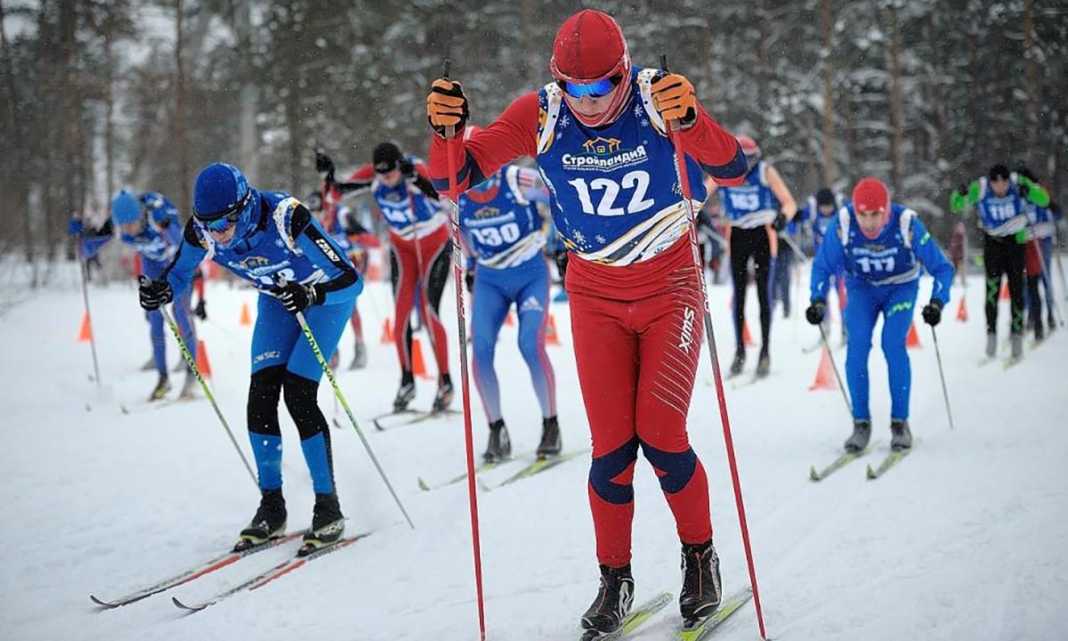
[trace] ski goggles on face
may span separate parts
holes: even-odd
[[[559,86],[570,96],[573,98],[589,97],[594,99],[603,97],[611,93],[620,82],[622,78],[621,73],[608,78],[604,78],[591,83],[576,83],[568,81],[558,81]]]
[[[211,232],[223,232],[233,225],[239,220],[242,213],[249,203],[251,198],[251,190],[249,190],[242,199],[220,212],[213,215],[210,219],[206,220],[202,217],[198,216],[200,223]]]

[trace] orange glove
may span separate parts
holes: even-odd
[[[468,104],[460,83],[445,79],[437,79],[432,84],[432,89],[427,98],[427,113],[430,124],[437,134],[444,138],[446,134],[446,127],[453,127],[453,132],[462,132],[469,116]]]
[[[680,74],[669,73],[659,77],[652,82],[651,89],[654,106],[666,122],[677,120],[684,129],[690,127],[696,122],[697,114],[696,107],[697,103],[692,83]]]

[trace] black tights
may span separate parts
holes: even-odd
[[[741,353],[744,349],[743,332],[746,295],[748,280],[748,261],[751,256],[755,264],[755,277],[760,310],[760,317],[762,344],[762,351],[768,350],[771,319],[771,307],[769,299],[769,272],[771,257],[770,244],[766,227],[761,226],[753,229],[732,228],[730,235],[730,261],[734,287],[733,306],[737,350]]]

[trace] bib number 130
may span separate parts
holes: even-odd
[[[655,200],[645,198],[649,183],[649,174],[645,171],[637,170],[626,173],[619,182],[606,178],[597,178],[588,182],[581,178],[568,181],[575,189],[584,214],[606,216],[617,216],[642,212],[655,204]],[[625,208],[616,206],[616,201],[623,189],[632,191]],[[601,192],[595,209],[591,192]]]

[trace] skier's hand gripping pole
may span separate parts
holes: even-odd
[[[308,343],[316,359],[330,383],[336,398],[344,409],[352,425],[380,476],[395,501],[410,527],[414,530],[414,524],[398,496],[359,425],[350,407],[337,382],[333,372],[322,352],[308,324],[302,311],[296,311],[295,316]],[[284,288],[285,282],[281,281],[279,286]]]
[[[244,453],[239,446],[233,433],[219,407],[210,388],[200,372],[193,355],[183,339],[180,330],[165,306],[157,308],[162,315],[175,338],[184,360],[200,384],[202,389],[212,406],[215,413],[226,432],[235,450],[238,454],[258,492],[259,484],[256,476]]]
[[[449,198],[452,203],[450,218],[452,237],[454,287],[456,294],[457,323],[460,360],[467,476],[472,535],[475,577],[480,639],[485,640],[485,615],[482,576],[478,510],[476,488],[467,351],[466,318],[464,303],[463,260],[461,245],[460,225],[458,204],[459,192],[456,180],[456,165],[453,152],[457,134],[462,137],[468,110],[465,98],[456,119],[456,124],[447,124],[439,128],[432,120],[431,124],[446,140],[446,150],[449,187]],[[449,81],[450,62],[446,59],[443,65],[442,79]],[[463,96],[459,83],[453,83],[452,87],[458,88],[459,96]]]
[[[674,148],[675,167],[683,199],[686,205],[689,219],[689,237],[692,253],[693,265],[700,289],[704,306],[704,324],[708,342],[725,442],[741,532],[753,594],[760,636],[767,640],[760,596],[751,546],[730,425],[707,293],[697,237],[697,217],[694,209],[682,142],[679,138],[680,130],[694,123],[687,123],[684,115],[681,122],[679,118],[667,120],[669,138]],[[673,107],[689,116],[689,110],[685,101]],[[661,55],[661,69],[667,72],[666,56]],[[682,86],[689,85],[687,80]]]

